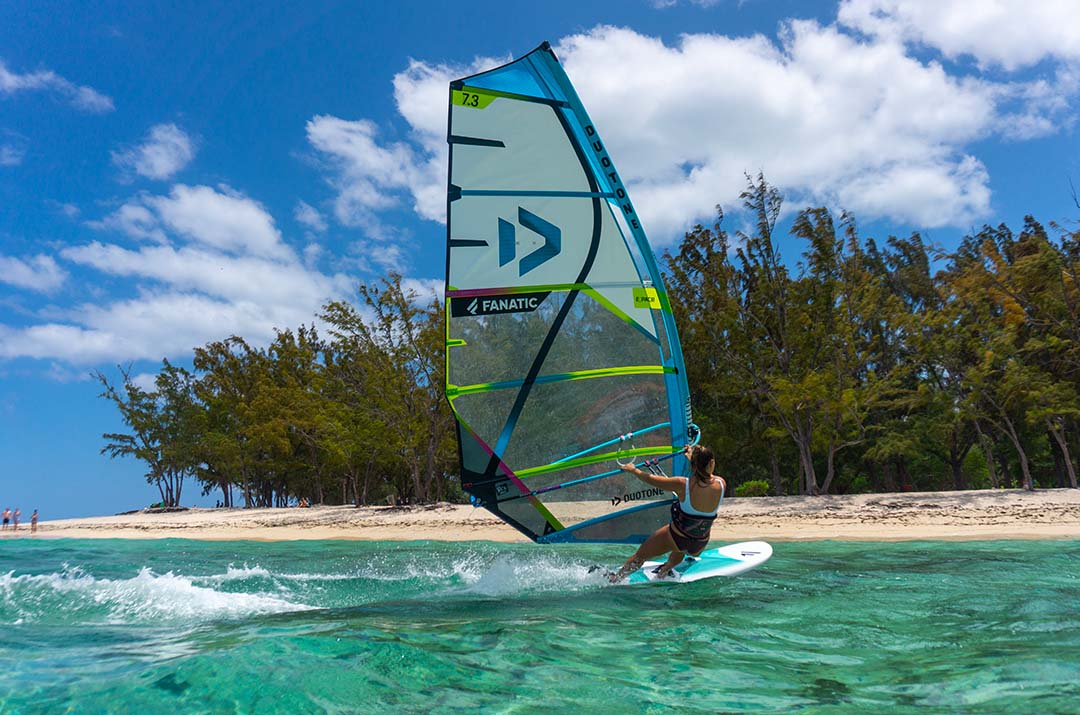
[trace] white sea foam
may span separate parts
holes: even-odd
[[[197,584],[211,584],[218,585],[226,583],[235,582],[266,580],[280,586],[279,582],[302,582],[343,581],[356,579],[360,577],[357,573],[275,573],[259,565],[237,567],[230,564],[224,574],[217,574],[192,577],[192,581]]]
[[[268,570],[258,565],[250,567],[245,564],[242,568],[237,568],[230,564],[225,574],[209,577],[224,582],[238,580],[245,580],[253,578],[270,578],[271,574]]]
[[[357,565],[347,571],[334,573],[278,573],[256,564],[239,566],[229,564],[225,573],[192,577],[192,581],[197,584],[220,585],[232,582],[255,581],[265,580],[280,588],[289,583],[317,584],[321,582],[358,581],[397,582],[418,580],[435,582],[451,580],[470,583],[480,578],[488,567],[488,561],[475,553],[465,557],[444,561],[427,557],[408,558],[402,561],[383,555],[376,556]]]
[[[418,580],[439,582],[457,578],[468,582],[475,579],[482,570],[485,561],[474,555],[468,555],[464,559],[450,560],[442,560],[428,556],[424,557],[411,558],[403,562],[399,562],[391,558],[377,557],[368,561],[359,568],[351,578],[387,582]]]
[[[497,596],[523,592],[550,591],[571,591],[591,588],[608,583],[600,571],[589,573],[589,565],[552,557],[530,558],[525,559],[502,556],[490,562],[482,569],[462,572],[467,585],[463,592],[490,596]]]
[[[62,572],[42,575],[15,575],[12,571],[0,577],[0,595],[6,615],[33,621],[51,620],[62,610],[68,620],[74,615],[77,619],[111,623],[152,622],[186,623],[311,609],[306,605],[281,596],[263,593],[241,593],[220,591],[196,584],[192,578],[172,573],[158,574],[144,566],[135,577],[124,579],[97,578],[77,568],[66,567]]]
[[[331,581],[338,581],[351,580],[359,578],[358,574],[354,573],[322,574],[314,574],[300,573],[296,574],[288,573],[274,574],[273,578],[289,581],[306,582]]]

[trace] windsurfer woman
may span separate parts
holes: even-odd
[[[700,445],[691,445],[684,450],[692,469],[692,477],[671,477],[652,474],[642,470],[631,464],[621,465],[622,469],[652,486],[674,492],[678,499],[671,505],[671,522],[652,534],[611,578],[612,582],[618,582],[641,567],[646,560],[668,553],[667,561],[659,568],[658,578],[666,577],[675,566],[682,562],[686,555],[698,556],[709,542],[711,528],[724,495],[726,484],[722,478],[713,474],[715,463],[712,450]]]

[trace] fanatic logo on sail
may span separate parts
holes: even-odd
[[[464,317],[514,313],[532,312],[540,306],[550,293],[545,292],[473,297],[451,298],[451,317]]]

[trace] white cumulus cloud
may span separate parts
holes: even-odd
[[[297,204],[294,211],[294,216],[297,221],[313,231],[320,233],[325,232],[328,226],[325,219],[319,211],[304,201],[300,200]]]
[[[159,219],[151,209],[142,203],[143,199],[136,199],[123,205],[111,214],[99,220],[88,221],[87,225],[93,228],[101,230],[116,230],[132,237],[162,243],[168,241],[165,232],[161,229]]]
[[[924,64],[906,55],[899,44],[862,42],[833,28],[801,20],[787,24],[779,45],[760,35],[744,39],[707,35],[684,36],[677,47],[621,28],[603,28],[565,39],[557,50],[581,96],[589,98],[592,115],[630,186],[643,219],[662,243],[695,219],[710,214],[714,203],[733,203],[745,184],[744,174],[760,172],[784,190],[825,202],[844,195],[846,208],[933,226],[965,222],[988,211],[988,193],[962,182],[949,192],[928,192],[929,205],[898,194],[891,203],[859,190],[885,173],[931,175],[947,180],[972,159],[961,150],[964,144],[989,134],[994,114],[994,92],[982,82],[951,77],[937,64]],[[614,64],[636,79],[634,83],[614,83],[596,68]]]
[[[103,230],[118,230],[132,237],[162,243],[166,242],[170,233],[203,245],[227,252],[275,257],[290,257],[292,251],[283,243],[281,234],[270,215],[260,203],[227,187],[191,186],[179,184],[166,196],[141,194],[101,220],[88,222],[91,227]]]
[[[180,184],[174,187],[169,196],[153,197],[146,200],[158,213],[163,223],[177,233],[196,242],[225,251],[247,253],[265,256],[290,257],[292,252],[283,242],[271,216],[259,202],[244,196],[226,186],[219,187],[220,191],[206,186],[188,186]]]
[[[254,302],[231,302],[193,293],[145,291],[134,299],[102,305],[88,303],[72,309],[68,321],[40,324],[18,329],[0,326],[0,356],[9,357],[56,358],[75,364],[95,364],[108,361],[141,359],[158,360],[169,355],[188,354],[194,346],[234,334],[242,335],[255,344],[273,339],[273,326],[292,327],[312,319],[313,312],[286,306],[275,306]]]
[[[839,11],[839,22],[875,37],[918,43],[937,49],[950,59],[969,55],[982,65],[995,65],[1011,70],[1035,64],[1046,58],[1080,60],[1080,26],[1077,3],[1072,0],[917,0],[842,0]]]
[[[273,304],[315,305],[328,295],[335,293],[344,286],[333,278],[309,271],[297,260],[274,260],[258,256],[231,256],[199,246],[148,246],[133,250],[112,244],[94,243],[65,249],[60,253],[64,259],[112,275],[152,280],[182,291],[193,291],[235,302],[266,300]]]
[[[39,323],[20,327],[0,324],[0,357],[24,357],[58,360],[73,366],[188,354],[194,346],[234,334],[243,336],[255,345],[272,341],[275,328],[292,328],[312,321],[327,301],[347,298],[354,289],[355,279],[341,273],[325,274],[307,264],[283,238],[271,215],[260,203],[229,188],[176,185],[168,195],[141,194],[92,227],[104,232],[117,232],[140,240],[134,248],[102,240],[62,249],[59,258],[97,276],[121,278],[134,289],[135,296],[52,309]],[[38,273],[55,264],[52,258],[41,257]]]
[[[970,146],[992,137],[1022,140],[1059,131],[1067,124],[1080,75],[1058,67],[1051,76],[1020,80],[951,71],[940,62],[916,57],[899,33],[852,31],[854,1],[844,4],[848,25],[795,20],[783,23],[778,37],[688,34],[671,43],[624,28],[603,26],[562,39],[554,48],[608,145],[650,234],[657,243],[669,243],[693,222],[711,217],[714,204],[737,205],[746,175],[762,171],[771,183],[798,199],[850,209],[867,218],[885,217],[926,227],[965,226],[990,214],[991,176]],[[395,103],[410,132],[393,141],[370,119],[315,116],[308,124],[308,140],[334,167],[328,179],[337,191],[335,214],[343,223],[367,228],[370,235],[381,235],[383,212],[407,207],[426,220],[444,221],[447,149],[445,143],[447,82],[505,61],[484,57],[465,67],[412,61],[394,78]]]
[[[136,146],[112,153],[113,162],[127,172],[131,172],[151,179],[160,180],[168,179],[188,165],[195,155],[195,146],[191,137],[176,125],[171,123],[157,125],[151,128],[143,142]]]
[[[0,254],[0,282],[20,288],[28,289],[35,292],[50,293],[59,288],[67,278],[67,274],[55,261],[52,257],[40,254],[29,258],[19,258]]]
[[[442,222],[445,217],[445,189],[448,149],[446,143],[446,107],[449,80],[503,63],[509,59],[478,58],[468,65],[435,65],[414,61],[394,78],[394,95],[398,110],[411,129],[409,141],[381,142],[379,128],[366,118],[352,120],[329,116],[315,116],[307,125],[308,140],[334,169],[328,181],[337,190],[334,216],[345,225],[363,228],[372,238],[388,239],[392,234],[380,219],[380,212],[405,206],[425,219]]]
[[[429,183],[430,179],[420,167],[425,162],[413,148],[404,143],[380,144],[377,139],[378,129],[373,122],[366,120],[351,121],[329,116],[317,116],[307,123],[307,137],[315,148],[324,154],[338,170],[338,176],[331,178],[331,184],[339,191],[334,208],[335,217],[344,225],[363,227],[373,234],[381,233],[381,225],[377,217],[377,211],[391,208],[398,204],[398,194],[418,185]]]
[[[4,62],[0,59],[0,95],[13,95],[19,92],[38,91],[47,91],[63,98],[77,109],[92,113],[104,113],[114,110],[113,99],[90,87],[77,85],[50,70],[41,70],[36,72],[21,74],[11,71]]]

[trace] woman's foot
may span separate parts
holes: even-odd
[[[640,568],[645,560],[637,557],[632,557],[616,572],[610,575],[609,578],[610,583],[616,583],[624,579],[631,573]]]

